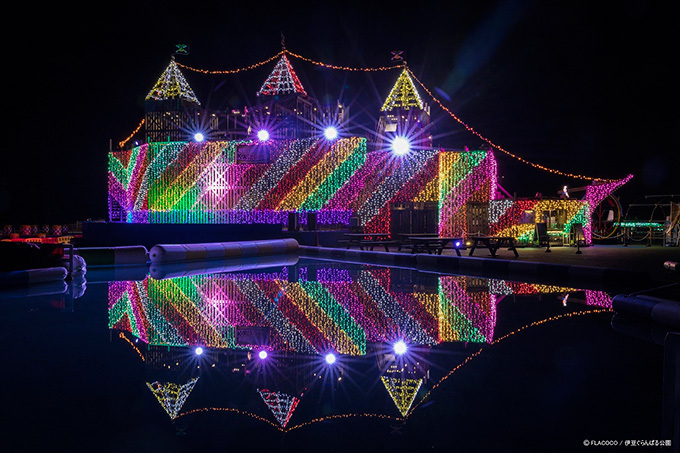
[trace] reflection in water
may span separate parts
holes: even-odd
[[[146,384],[156,397],[161,405],[172,419],[176,418],[184,403],[193,389],[198,378],[191,378],[186,384],[180,385],[173,383],[161,383],[157,381]]]
[[[481,346],[496,344],[516,332],[506,333],[495,339],[498,305],[505,297],[532,294],[555,294],[566,304],[574,302],[597,308],[552,316],[529,324],[518,331],[566,316],[576,316],[611,309],[611,298],[604,292],[459,276],[431,274],[406,269],[348,265],[334,262],[307,262],[283,267],[217,274],[183,275],[159,279],[148,276],[143,280],[109,282],[109,328],[117,331],[138,352],[151,372],[168,377],[147,384],[172,420],[207,410],[230,411],[271,423],[251,399],[235,394],[221,406],[210,403],[181,412],[201,373],[221,373],[239,377],[252,385],[282,430],[295,429],[315,421],[358,415],[401,420],[409,416],[441,382],[482,352]],[[345,380],[364,391],[364,400],[357,398],[348,409],[328,409],[328,400],[338,407]],[[376,385],[383,388],[401,417],[376,413],[375,407],[383,407],[374,399]],[[189,359],[189,346],[206,348],[201,358]],[[374,374],[377,382],[367,388],[358,380]],[[296,410],[305,412],[292,426],[290,422]],[[392,344],[403,340],[404,350],[394,350]],[[338,359],[332,364],[324,360],[329,353]],[[448,355],[436,351],[445,344]]]

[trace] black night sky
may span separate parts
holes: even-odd
[[[647,194],[680,193],[676,175],[680,128],[678,102],[677,37],[678,19],[667,2],[624,1],[600,2],[550,2],[513,0],[464,2],[447,0],[414,2],[404,5],[363,2],[315,2],[307,7],[295,2],[256,2],[186,2],[177,8],[166,2],[100,3],[85,8],[50,2],[46,6],[22,5],[6,20],[18,22],[18,31],[5,36],[4,95],[6,140],[0,167],[0,224],[59,223],[106,218],[106,157],[110,143],[125,139],[143,117],[143,100],[169,62],[176,44],[189,44],[190,55],[176,57],[187,66],[210,70],[234,69],[265,60],[281,50],[281,33],[289,50],[314,60],[341,66],[368,67],[391,65],[391,51],[401,51],[413,72],[456,115],[494,143],[529,160],[567,172],[605,178],[622,178],[631,173],[636,177],[618,192],[624,205]],[[308,91],[320,100],[341,98],[350,108],[350,113],[370,128],[399,72],[355,73],[323,69],[293,58],[292,64]],[[255,99],[254,94],[273,67],[274,62],[262,68],[232,76],[212,76],[183,71],[204,106],[211,108],[240,108]],[[535,170],[497,152],[502,187],[520,196],[553,195],[565,184],[575,187],[588,183]],[[421,93],[431,105],[439,146],[477,148],[483,142],[465,130]]]

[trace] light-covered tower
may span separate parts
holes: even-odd
[[[191,139],[198,124],[203,124],[204,128],[210,128],[205,119],[201,120],[201,105],[194,92],[181,72],[177,63],[173,58],[147,96],[145,100],[145,117],[146,135],[145,139],[151,142],[174,141],[183,141]]]
[[[432,136],[430,128],[430,108],[421,98],[409,73],[408,69],[404,68],[383,104],[377,127],[376,149],[381,149],[388,146],[395,137],[406,137],[415,148],[432,148]]]
[[[317,117],[320,113],[318,102],[307,93],[294,70],[286,54],[284,53],[257,93],[258,103],[254,108],[250,119],[255,127],[268,127],[273,138],[280,139],[293,139],[309,137],[314,134]]]

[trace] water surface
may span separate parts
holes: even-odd
[[[285,257],[256,263],[251,262],[89,271],[84,281],[4,294],[0,300],[3,346],[3,438],[21,443],[21,450],[120,451],[198,451],[203,448],[302,451],[457,451],[523,451],[539,449],[571,451],[582,448],[584,439],[661,439],[663,347],[620,333],[612,328],[611,294],[600,291],[423,272],[407,269]],[[392,347],[403,340],[407,351],[399,356]],[[330,352],[337,358],[331,365],[325,359]]]

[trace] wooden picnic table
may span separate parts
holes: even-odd
[[[340,241],[346,243],[348,248],[354,246],[358,246],[361,250],[365,250],[365,247],[372,251],[376,245],[385,247],[385,251],[389,252],[389,245],[395,246],[398,245],[398,241],[390,240],[390,233],[345,233],[346,241]]]
[[[502,247],[506,247],[514,252],[515,257],[520,257],[515,246],[516,241],[514,237],[484,236],[472,236],[468,239],[473,243],[469,253],[471,257],[477,247],[484,247],[488,249],[492,257],[496,257],[497,250]]]
[[[446,248],[447,244],[451,243],[451,248],[455,251],[458,256],[461,256],[459,248],[464,244],[462,237],[443,237],[426,235],[428,236],[409,236],[408,239],[410,241],[412,249],[412,253],[418,253],[423,251],[429,254],[434,254],[441,255],[444,248]]]

